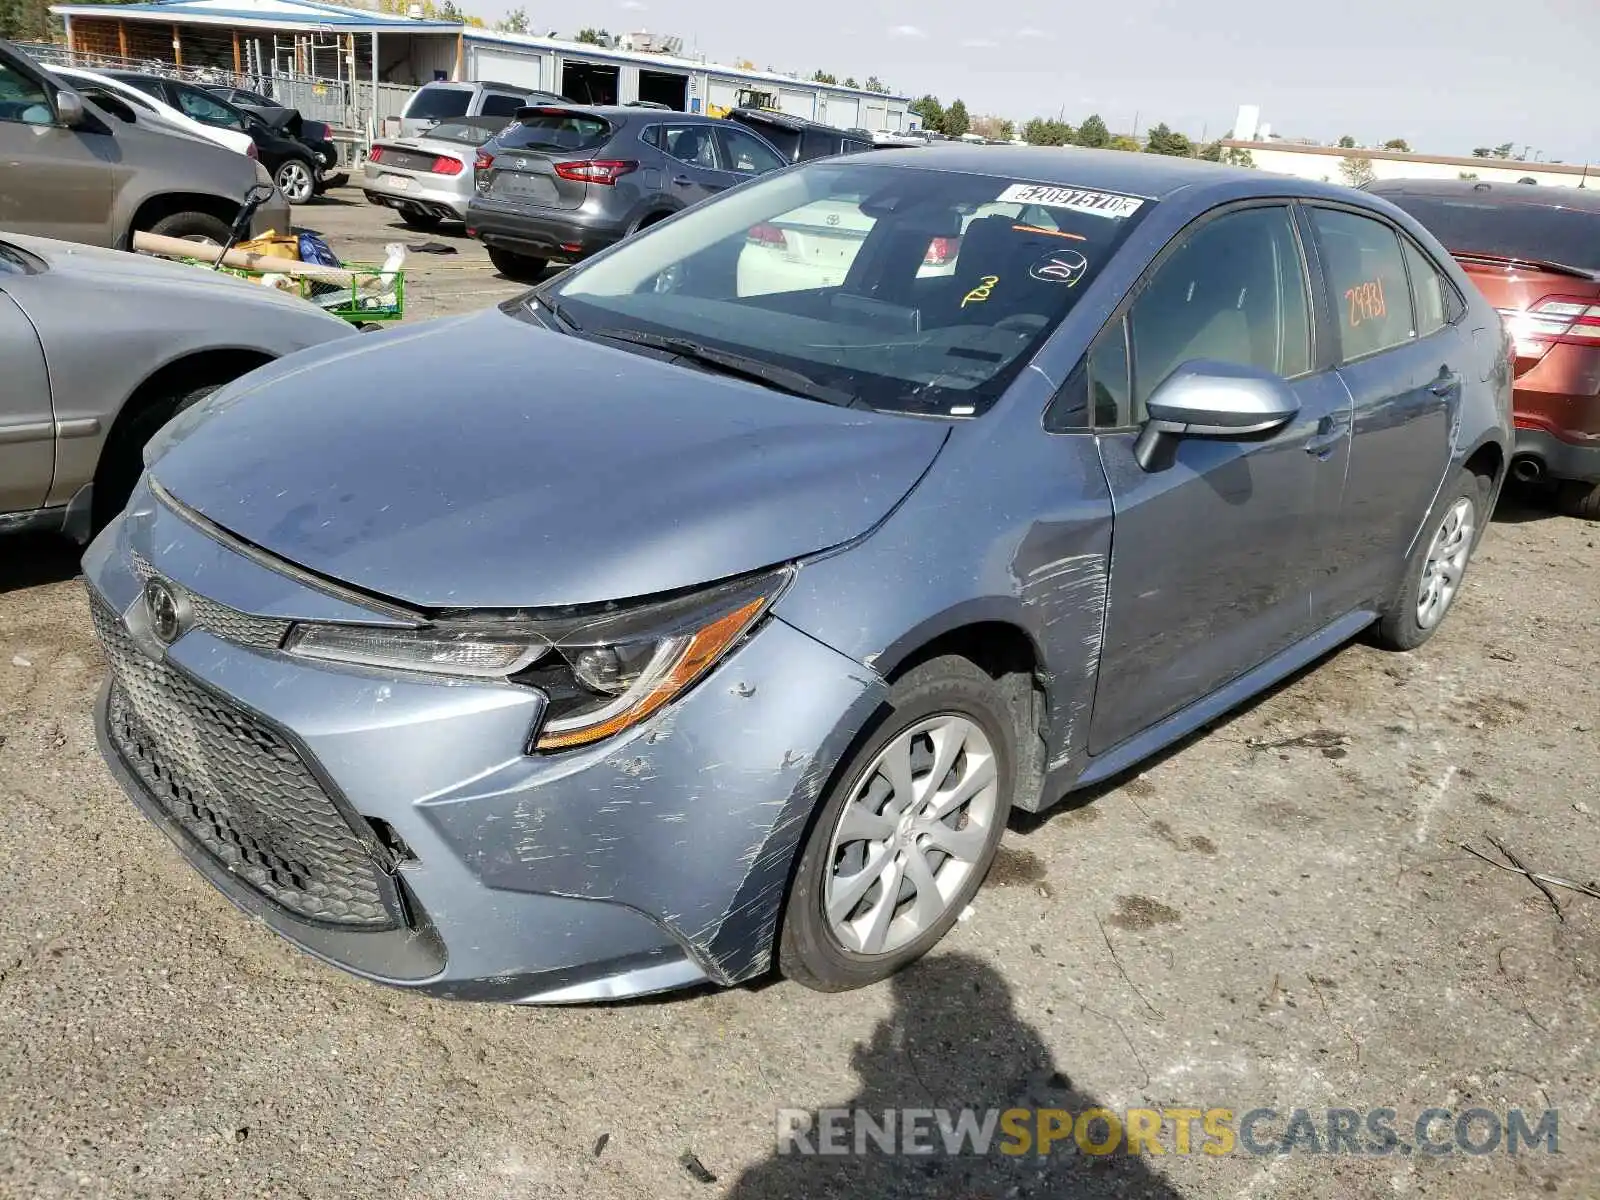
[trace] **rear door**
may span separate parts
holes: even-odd
[[[4,291],[6,280],[26,277],[26,260],[0,242],[0,361],[5,364],[6,382],[0,389],[0,513],[32,510],[42,505],[49,491],[54,469],[54,421],[44,353],[32,324]]]
[[[0,229],[104,246],[112,244],[111,215],[113,184],[110,163],[115,154],[115,140],[96,115],[83,128],[69,129],[57,122],[52,86],[41,77],[8,57],[0,57],[0,177]]]
[[[1419,280],[1420,303],[1414,307],[1403,234],[1372,213],[1320,205],[1304,207],[1321,264],[1331,325],[1337,336],[1339,372],[1353,403],[1353,433],[1345,498],[1327,553],[1327,571],[1316,602],[1321,610],[1341,612],[1379,602],[1392,584],[1445,476],[1459,419],[1464,381],[1461,371],[1470,359],[1470,338],[1459,325],[1464,307],[1450,307],[1455,323],[1444,320],[1443,297],[1434,295],[1426,279]]]
[[[669,193],[686,205],[690,205],[732,186],[739,178],[725,168],[718,147],[715,127],[698,121],[681,123],[663,123],[660,127],[660,148],[668,160],[666,186]]]

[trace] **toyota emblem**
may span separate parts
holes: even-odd
[[[162,580],[152,579],[145,584],[144,597],[152,633],[163,645],[170,646],[182,635],[188,624],[189,608],[187,601]]]

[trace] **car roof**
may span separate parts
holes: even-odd
[[[1504,181],[1412,179],[1386,179],[1369,184],[1366,190],[1374,195],[1388,197],[1409,195],[1442,198],[1469,198],[1481,202],[1568,208],[1600,214],[1600,190],[1565,186],[1537,186]]]

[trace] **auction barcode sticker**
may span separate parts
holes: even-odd
[[[1006,188],[996,199],[997,203],[1025,203],[1054,208],[1062,208],[1117,219],[1129,217],[1143,205],[1144,201],[1136,197],[1090,190],[1034,184],[1015,184]]]

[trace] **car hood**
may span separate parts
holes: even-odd
[[[548,330],[494,310],[324,346],[281,360],[223,390],[170,425],[152,456],[152,475],[170,494],[224,529],[298,566],[375,594],[427,609],[568,606],[639,597],[702,584],[839,545],[869,531],[905,496],[933,461],[949,431],[944,423],[833,407]]]
[[[85,296],[106,289],[136,288],[148,296],[153,290],[182,292],[193,297],[215,296],[220,304],[254,303],[270,307],[280,307],[302,315],[315,309],[299,296],[226,274],[163,258],[45,238],[3,233],[0,239],[44,261],[52,283],[83,288]],[[13,297],[27,309],[29,287],[13,288]]]

